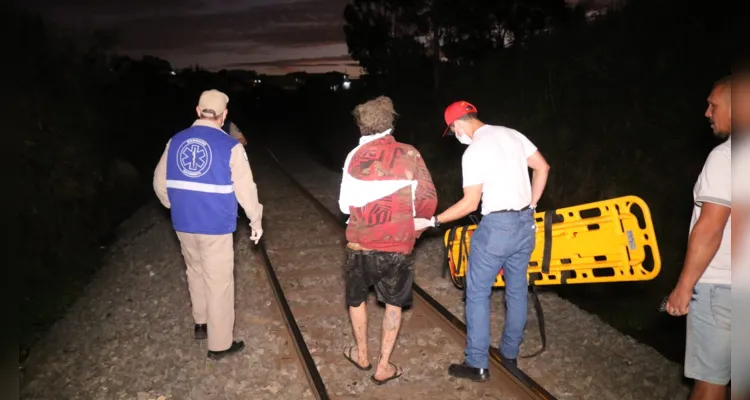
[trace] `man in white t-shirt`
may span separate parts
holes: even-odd
[[[449,106],[444,113],[448,128],[444,134],[453,133],[460,142],[468,146],[462,158],[463,198],[442,213],[429,219],[415,219],[415,229],[419,230],[462,218],[476,210],[481,200],[483,218],[471,238],[466,287],[466,306],[467,340],[464,363],[449,366],[449,375],[481,382],[489,379],[490,315],[490,295],[493,284],[502,267],[504,271],[507,310],[500,347],[501,356],[507,361],[515,365],[527,318],[527,272],[531,254],[535,247],[536,227],[533,213],[546,185],[549,166],[534,144],[520,132],[506,127],[487,125],[477,118],[477,109],[470,103],[459,101]],[[533,169],[533,178],[529,181],[529,168]]]
[[[694,187],[694,205],[689,234],[688,248],[680,277],[666,304],[666,311],[673,316],[687,315],[687,325],[685,367],[685,376],[696,380],[691,399],[724,399],[731,374],[731,284],[732,277],[731,262],[731,195],[732,191],[731,170],[731,77],[716,82],[708,98],[708,106],[705,115],[709,120],[715,136],[727,140],[713,149],[707,159]]]

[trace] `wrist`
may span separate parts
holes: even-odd
[[[675,289],[677,292],[688,293],[692,293],[694,286],[695,285],[691,285],[683,279],[679,279],[677,283]]]
[[[438,227],[440,224],[441,223],[437,215],[432,217],[433,226],[436,227]]]

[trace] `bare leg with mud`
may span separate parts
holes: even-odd
[[[378,380],[383,380],[392,376],[397,372],[394,366],[388,363],[394,348],[401,322],[402,308],[390,305],[386,305],[386,309],[383,319],[381,345],[381,352],[374,378]]]
[[[358,307],[349,307],[349,311],[356,343],[357,343],[357,356],[352,355],[353,360],[362,367],[366,367],[369,365],[369,361],[367,343],[367,319],[366,302],[363,301]]]

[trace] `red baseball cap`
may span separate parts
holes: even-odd
[[[444,136],[448,135],[449,136],[454,134],[450,130],[450,126],[459,118],[467,114],[473,113],[477,113],[477,110],[475,106],[465,101],[458,101],[453,103],[446,108],[444,116],[446,124],[448,125],[443,135]]]

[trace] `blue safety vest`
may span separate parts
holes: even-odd
[[[203,126],[193,126],[176,134],[170,141],[167,163],[167,189],[171,207],[172,224],[175,230],[180,232],[204,234],[225,234],[235,232],[238,206],[231,177],[230,160],[232,148],[238,144],[237,140],[225,134],[219,129]]]

